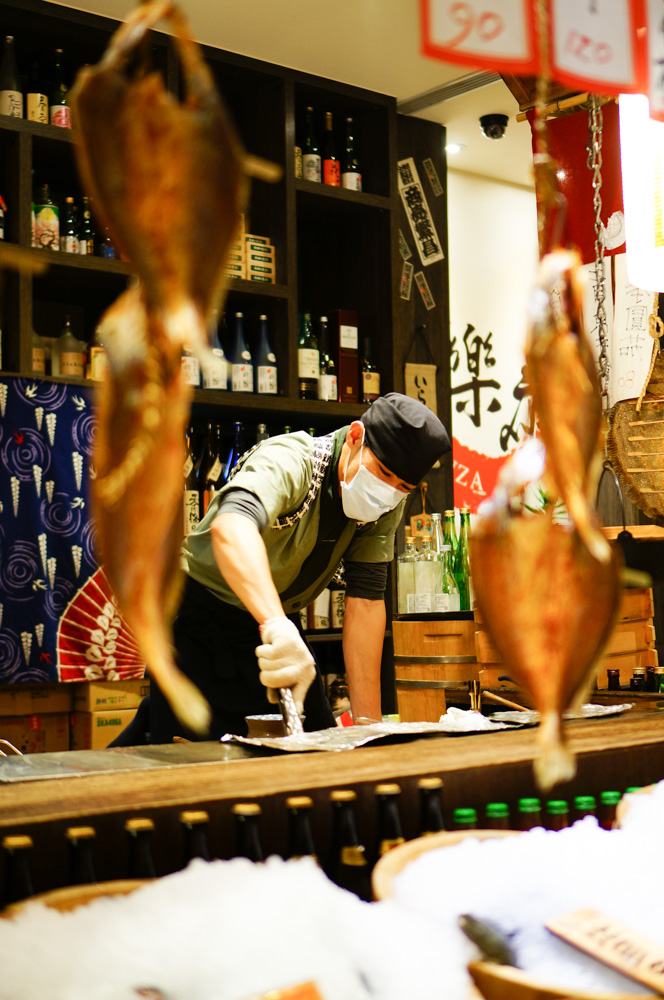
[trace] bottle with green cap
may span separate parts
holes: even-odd
[[[454,809],[453,816],[453,826],[455,830],[472,830],[477,829],[477,813],[474,808],[463,807]]]
[[[574,806],[575,820],[583,819],[586,816],[596,816],[597,801],[595,797],[590,795],[582,795],[574,797]]]
[[[598,812],[598,819],[600,826],[604,829],[609,830],[614,827],[616,820],[616,810],[621,798],[621,793],[617,791],[608,790],[600,792],[600,800]]]
[[[541,806],[541,802],[539,798],[533,797],[523,797],[518,800],[517,815],[517,829],[521,831],[526,831],[542,825]]]
[[[630,786],[625,789],[625,794],[637,792],[641,790],[642,786]]]
[[[510,825],[509,808],[507,803],[501,802],[490,802],[486,804],[485,813],[486,821],[485,825],[487,829],[499,829],[510,830]]]
[[[557,831],[569,826],[569,807],[567,800],[558,799],[556,800],[549,800],[546,805],[546,815],[547,813],[546,825],[549,830]]]

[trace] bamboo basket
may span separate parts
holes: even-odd
[[[51,908],[64,912],[70,911],[89,904],[97,899],[129,894],[152,880],[148,879],[127,879],[64,887],[35,895],[26,900],[11,904],[0,912],[0,917],[7,919],[12,919],[34,902],[40,902]]]
[[[576,1000],[658,1000],[658,994],[602,993],[579,991],[550,986],[538,981],[519,969],[487,961],[477,961],[469,964],[468,970],[477,991],[476,995],[488,1000]],[[474,830],[445,832],[418,838],[390,851],[379,860],[373,871],[372,884],[374,895],[377,900],[393,898],[392,884],[395,877],[399,874],[413,861],[428,851],[455,845],[470,837],[483,840],[519,835],[519,831]]]

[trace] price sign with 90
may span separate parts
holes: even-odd
[[[423,52],[446,62],[462,63],[471,66],[524,74],[537,72],[538,64],[536,53],[532,0],[421,0]]]
[[[552,71],[556,80],[574,87],[605,94],[617,94],[639,90],[640,69],[638,65],[637,36],[637,0],[550,0],[552,51]]]

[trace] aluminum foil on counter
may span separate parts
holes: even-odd
[[[237,742],[247,745],[266,747],[273,749],[292,752],[313,751],[341,751],[353,749],[371,742],[387,738],[455,735],[513,729],[514,725],[507,722],[491,720],[477,712],[450,708],[438,723],[420,722],[385,722],[359,726],[338,727],[295,735],[276,737],[244,737],[227,734],[221,738],[222,742]]]

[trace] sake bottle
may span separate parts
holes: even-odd
[[[46,347],[43,338],[38,335],[33,327],[32,336],[32,358],[31,369],[33,374],[43,376],[46,374]]]
[[[33,842],[31,836],[20,834],[5,836],[2,841],[2,845],[5,861],[4,904],[9,905],[34,895],[35,891],[31,868],[31,858],[33,847]]]
[[[233,339],[230,360],[232,368],[232,391],[237,392],[252,392],[254,387],[252,356],[246,343],[244,333],[244,317],[242,312],[236,312],[234,317],[233,332]]]
[[[442,568],[440,580],[440,590],[435,594],[434,603],[434,610],[438,612],[454,612],[460,610],[460,596],[457,582],[453,572],[451,557],[451,550],[449,545],[443,545],[441,553],[442,563]]]
[[[44,124],[49,124],[49,106],[48,97],[45,91],[46,89],[41,80],[39,74],[39,67],[37,62],[33,61],[31,65],[30,78],[27,93],[27,119]]]
[[[435,594],[440,590],[440,577],[442,569],[442,563],[438,554],[432,550],[430,538],[425,538],[422,543],[422,548],[416,559],[415,566],[415,613],[431,613],[434,609]]]
[[[202,378],[203,389],[226,391],[228,382],[228,365],[221,342],[219,333],[218,313],[215,309],[210,325],[211,331],[211,347],[212,357],[207,359],[203,367]]]
[[[320,151],[316,130],[313,107],[307,106],[305,116],[305,128],[304,143],[302,153],[302,161],[303,179],[320,183],[322,179],[322,167]]]
[[[277,394],[278,384],[276,358],[269,341],[268,332],[268,321],[266,315],[259,315],[259,337],[258,346],[255,353],[255,391],[260,394]]]
[[[346,124],[345,147],[341,169],[341,187],[357,191],[362,191],[362,178],[359,161],[356,154],[354,142],[354,125],[352,117],[346,117]]]
[[[404,552],[400,554],[397,560],[397,579],[398,613],[403,614],[412,614],[415,610],[415,565],[417,558],[417,549],[414,540],[408,538]]]
[[[17,67],[13,35],[6,35],[5,40],[3,59],[0,68],[0,114],[11,117],[23,118],[23,96],[20,85]]]
[[[325,130],[323,156],[323,181],[326,185],[340,187],[340,168],[339,159],[337,155],[333,126],[333,116],[332,112],[325,112]]]
[[[52,199],[49,190],[49,186],[46,182],[41,187],[35,200],[34,207],[35,216],[33,245],[40,249],[59,250],[60,242],[59,208]]]
[[[52,374],[65,376],[84,377],[84,345],[74,336],[71,326],[70,317],[66,315],[65,324],[60,337],[56,340],[52,362]]]
[[[455,510],[444,510],[443,540],[444,544],[450,545],[452,560],[454,560],[458,543],[456,532],[455,517]]]
[[[195,356],[189,346],[185,345],[182,350],[181,363],[182,380],[185,385],[189,385],[196,388],[200,387],[201,377],[200,363],[198,357]]]
[[[223,484],[223,463],[221,455],[222,442],[220,425],[209,424],[209,442],[206,456],[207,460],[202,468],[201,476],[202,490],[202,515],[205,515],[212,500]]]
[[[72,125],[71,112],[68,102],[68,88],[64,81],[63,58],[62,48],[55,49],[55,63],[53,77],[53,85],[50,103],[50,125],[71,129]]]
[[[454,575],[456,579],[460,597],[460,611],[469,611],[472,607],[470,565],[468,545],[470,518],[469,508],[465,507],[460,509],[460,534],[454,564]]]
[[[231,446],[224,464],[222,473],[223,477],[223,483],[227,482],[233,469],[237,463],[240,457],[244,454],[245,448],[244,427],[242,421],[235,421],[233,427],[233,438]]]
[[[312,324],[312,318],[310,312],[305,312],[301,318],[301,325],[298,343],[298,363],[299,395],[301,399],[316,399],[318,395],[318,381],[320,377],[320,354],[318,340]]]
[[[399,798],[401,794],[401,786],[396,783],[381,783],[376,786],[375,791],[377,810],[377,827],[378,833],[375,860],[379,859],[389,851],[405,843],[399,807]]]
[[[96,236],[88,197],[83,195],[82,202],[82,222],[80,235],[79,250],[82,255],[94,256],[96,245]]]
[[[155,827],[153,820],[149,818],[138,817],[127,819],[124,825],[128,840],[128,854],[127,879],[147,879],[156,877],[156,871],[152,853],[152,839],[154,835]]]
[[[336,401],[338,397],[338,390],[336,366],[334,361],[329,352],[328,320],[327,316],[321,316],[319,322],[319,366],[318,399],[325,401]]]
[[[194,531],[200,521],[200,501],[197,476],[197,458],[194,448],[194,427],[190,426],[187,431],[185,445],[185,459],[183,472],[184,478],[184,517],[183,532],[185,536]]]

